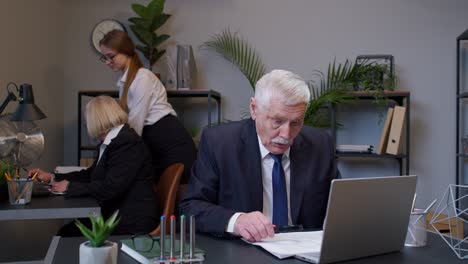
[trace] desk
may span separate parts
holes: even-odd
[[[251,245],[239,240],[225,240],[212,238],[202,235],[197,235],[197,247],[204,249],[207,252],[204,264],[219,263],[227,264],[242,263],[303,264],[306,263],[292,258],[280,260],[258,247]],[[393,264],[397,263],[406,264],[413,264],[422,263],[426,264],[455,263],[467,263],[458,259],[451,249],[445,243],[441,238],[434,234],[428,232],[428,246],[420,248],[410,248],[406,247],[400,252],[392,253],[360,259],[352,261],[340,262],[354,264],[360,263],[369,264]],[[65,263],[79,263],[79,244],[86,240],[83,238],[60,238],[56,248],[52,263],[60,264]],[[119,264],[136,264],[137,262],[123,252],[119,252],[118,261]],[[117,241],[126,237],[111,237],[111,241]]]
[[[43,219],[63,219],[84,217],[88,217],[90,213],[100,213],[100,208],[95,200],[89,197],[65,199],[65,196],[49,196],[47,197],[33,197],[31,201],[28,205],[12,205],[7,201],[0,202],[0,220],[20,220]]]
[[[70,219],[84,217],[88,217],[90,213],[100,213],[100,208],[95,199],[87,197],[65,199],[65,196],[48,196],[46,197],[32,197],[31,203],[27,205],[12,205],[7,201],[0,202],[0,221],[0,241],[0,262],[25,261],[31,261],[31,263],[41,263],[47,250],[48,245],[60,226],[64,225],[62,219]],[[29,250],[19,253],[23,248],[25,248]],[[38,259],[42,260],[40,261],[33,261]]]

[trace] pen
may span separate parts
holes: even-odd
[[[192,259],[193,259],[194,255],[195,245],[195,219],[193,215],[191,215],[190,218],[190,234],[189,238],[190,242],[189,251],[189,258]]]
[[[182,215],[180,217],[180,259],[182,259],[184,258],[184,254],[185,238],[185,217],[186,216]]]
[[[169,259],[171,260],[175,260],[176,258],[174,257],[175,239],[175,222],[176,220],[174,215],[171,215],[170,220],[170,254]]]
[[[163,214],[160,219],[160,260],[164,260],[165,258],[165,237],[166,229],[165,225],[166,221],[165,222],[165,217]]]

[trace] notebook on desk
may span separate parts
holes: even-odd
[[[394,177],[364,178],[356,179],[338,179],[332,181],[326,217],[321,240],[320,250],[314,252],[295,254],[296,258],[313,263],[328,263],[353,259],[397,251],[403,249],[413,199],[416,186],[416,176],[396,176]]]

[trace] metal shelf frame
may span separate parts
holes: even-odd
[[[397,105],[406,107],[405,126],[405,135],[406,139],[402,154],[397,155],[368,153],[336,153],[337,159],[344,158],[359,158],[390,159],[394,159],[398,161],[399,165],[399,171],[400,175],[410,175],[410,91],[384,91],[384,96],[389,100],[394,101]],[[336,145],[337,131],[336,123],[337,117],[337,111],[335,106],[329,105],[331,126],[330,128],[332,136]],[[349,92],[349,95],[356,97],[356,100],[374,100],[374,94],[364,91]]]

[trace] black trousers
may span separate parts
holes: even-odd
[[[167,115],[155,123],[144,127],[142,135],[143,140],[150,150],[153,160],[153,165],[155,172],[155,181],[158,182],[161,175],[167,167],[174,163],[180,162],[184,164],[184,172],[181,180],[181,184],[187,184],[189,178],[191,169],[197,155],[197,152],[193,141],[189,133],[175,116],[171,115]]]

